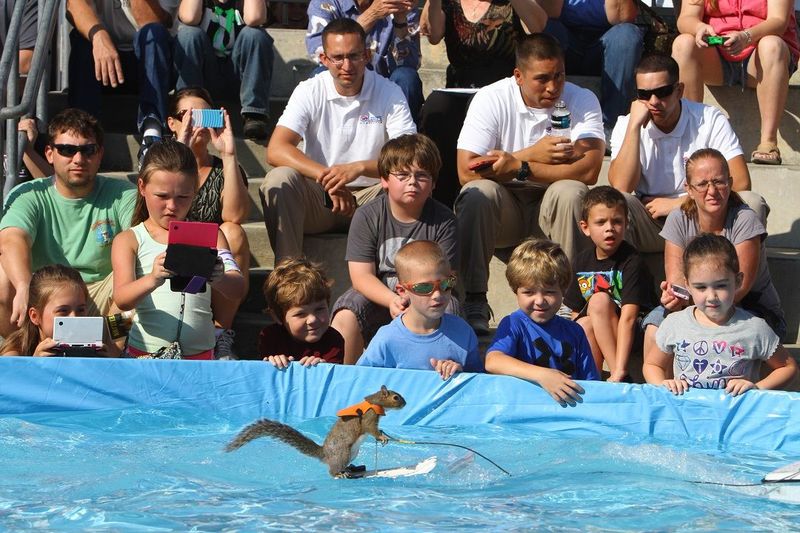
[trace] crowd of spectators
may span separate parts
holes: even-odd
[[[212,95],[225,98],[237,86],[245,137],[265,143],[270,170],[260,187],[264,220],[277,267],[264,289],[276,325],[262,331],[258,355],[281,369],[294,360],[306,366],[326,362],[434,369],[445,379],[464,369],[508,374],[538,382],[562,405],[579,401],[580,387],[572,379],[597,379],[630,380],[628,357],[638,335],[658,363],[657,382],[682,393],[665,361],[670,357],[658,328],[669,314],[693,313],[700,330],[758,316],[768,327],[759,329],[770,354],[745,345],[733,356],[767,360],[777,374],[764,385],[782,386],[793,367],[777,341],[786,334],[786,322],[767,268],[765,250],[767,203],[752,190],[745,154],[730,123],[718,109],[702,103],[703,83],[754,86],[761,115],[761,140],[749,158],[758,164],[781,164],[776,131],[800,52],[793,4],[787,0],[709,1],[681,5],[672,56],[642,54],[643,35],[633,0],[429,0],[421,11],[409,0],[310,1],[306,47],[318,67],[296,87],[273,130],[268,110],[274,57],[264,0],[133,0],[127,2],[67,0],[67,17],[70,22],[69,108],[51,119],[43,158],[29,148],[25,161],[35,178],[16,187],[5,200],[0,229],[0,332],[7,339],[2,354],[55,355],[51,317],[135,311],[129,338],[105,345],[103,355],[233,359],[234,318],[247,291],[250,249],[242,224],[250,213],[247,177],[238,160],[231,116],[223,109],[221,127],[201,127],[192,111],[214,109]],[[138,94],[139,174],[137,185],[98,174],[105,147],[99,107],[102,92],[122,87]],[[207,292],[173,291],[176,274],[165,265],[169,222],[184,220],[218,224],[217,259]],[[329,283],[320,267],[302,259],[303,235],[349,230],[346,259],[353,286],[330,307]],[[476,358],[476,337],[490,334],[489,261],[499,250],[514,248],[506,275],[521,310],[502,320],[485,358]],[[449,61],[445,87],[422,100],[420,35],[434,44],[444,40]],[[730,293],[717,295],[724,316],[715,315],[700,279],[707,270],[734,276]],[[637,253],[664,252],[665,274],[657,307],[654,287]],[[717,233],[734,246],[735,262],[721,243],[689,253],[695,236]],[[715,382],[691,377],[692,383],[743,392],[731,369]],[[566,81],[567,74],[600,75],[599,95]],[[27,25],[19,42],[21,71],[29,64],[33,40]],[[557,105],[570,111],[570,127],[555,132],[551,115]],[[609,184],[588,194],[598,179],[604,154],[610,154]],[[675,376],[681,373],[687,344],[675,352]],[[14,2],[3,2],[0,19],[3,32]],[[31,145],[36,138],[36,123],[21,121]],[[420,358],[416,345],[447,352]]]

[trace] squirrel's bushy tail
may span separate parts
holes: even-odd
[[[281,423],[266,419],[262,419],[246,427],[226,446],[225,451],[230,452],[236,450],[254,439],[266,436],[276,438],[292,446],[302,453],[321,460],[323,457],[323,448],[319,445],[292,427]]]

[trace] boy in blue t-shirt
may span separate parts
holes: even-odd
[[[396,254],[395,265],[398,276],[397,292],[408,304],[405,311],[388,324],[380,328],[359,360],[357,365],[396,368],[436,370],[446,380],[459,371],[482,372],[483,367],[478,350],[477,336],[467,322],[455,315],[445,313],[456,280],[449,262],[439,245],[433,241],[419,240],[404,245]]]
[[[519,309],[501,321],[486,355],[486,372],[510,375],[537,383],[563,406],[576,404],[585,390],[572,379],[600,380],[585,333],[578,324],[556,315],[563,302],[563,294],[573,279],[569,260],[558,244],[542,239],[528,239],[516,247],[507,266],[506,277],[517,298]]]

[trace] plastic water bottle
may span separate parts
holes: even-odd
[[[560,99],[555,105],[554,109],[551,115],[551,126],[548,133],[552,136],[563,137],[569,138],[571,134],[571,114],[564,101]]]

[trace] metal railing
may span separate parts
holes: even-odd
[[[25,134],[17,131],[19,119],[25,115],[34,115],[46,121],[46,105],[47,87],[49,83],[49,66],[52,44],[52,37],[60,12],[61,0],[38,0],[37,36],[30,68],[21,98],[19,98],[18,82],[19,72],[19,35],[23,20],[24,0],[16,0],[2,54],[0,58],[0,80],[7,80],[4,95],[5,106],[0,109],[0,120],[5,121],[5,135],[0,131],[0,146],[5,165],[2,181],[2,194],[4,200],[17,181],[27,138]]]

